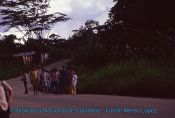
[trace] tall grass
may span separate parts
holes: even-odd
[[[13,64],[9,64],[0,69],[0,80],[4,80],[11,79],[15,77],[19,76],[23,74],[23,72],[28,72],[32,67],[32,65],[27,65],[17,64],[11,63]]]
[[[172,67],[166,66],[162,66],[158,64],[152,64],[143,60],[141,60],[137,62],[131,61],[116,63],[107,64],[107,65],[101,68],[95,70],[87,68],[82,66],[79,68],[80,72],[79,78],[78,89],[80,93],[86,93],[103,94],[124,95],[138,96],[151,97],[175,97],[175,95],[173,91],[175,83],[175,69]]]
[[[36,66],[41,65],[39,66],[43,67],[49,64],[56,62],[55,60],[48,60],[50,61],[44,64],[31,64],[26,65],[18,63],[9,63],[4,66],[0,68],[0,80],[5,80],[14,78],[20,76],[25,72],[29,72],[32,68],[34,66]]]

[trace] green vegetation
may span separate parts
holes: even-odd
[[[74,51],[73,64],[80,65],[84,66],[78,66],[77,72],[81,70],[79,79],[79,83],[78,87],[80,93],[109,94],[122,95],[136,96],[153,97],[175,97],[173,90],[175,89],[174,84],[175,86],[175,73],[174,75],[175,69],[175,25],[174,18],[171,18],[172,14],[171,14],[174,8],[171,1],[167,1],[166,3],[162,0],[157,0],[153,1],[149,0],[115,0],[115,5],[111,9],[109,13],[109,20],[103,25],[99,25],[97,21],[90,20],[87,21],[84,26],[80,27],[70,39],[69,43],[70,42],[72,46],[72,51]]]
[[[32,67],[32,65],[28,65],[28,66],[20,64],[15,64],[7,63],[9,64],[1,68],[0,69],[0,80],[3,79],[4,80],[11,79],[18,76],[22,75],[23,72],[28,72]]]
[[[54,60],[50,60],[46,63],[42,64],[35,64],[34,63],[27,65],[21,64],[23,63],[17,63],[11,62],[7,63],[4,65],[0,67],[0,80],[6,80],[21,76],[23,73],[24,72],[28,72],[33,68],[31,67],[36,66],[38,67],[40,65],[40,67],[44,67],[48,65],[58,61],[59,60],[52,59]]]
[[[132,61],[127,61],[129,62],[114,63],[108,64],[105,66],[101,68],[97,69],[88,68],[84,66],[79,66],[77,70],[81,70],[79,74],[78,88],[78,92],[83,93],[104,94],[121,95],[137,96],[152,97],[162,97],[166,98],[171,97],[175,97],[173,93],[173,91],[175,88],[174,84],[175,80],[175,69],[174,67],[155,65],[157,64],[151,64],[147,62],[143,61],[136,62]]]
[[[13,55],[17,53],[34,50],[38,52],[48,52],[51,58],[51,62],[66,58],[72,58],[72,64],[77,66],[76,70],[79,74],[79,79],[78,88],[80,93],[108,94],[121,95],[141,96],[148,97],[175,97],[173,90],[175,89],[175,42],[175,18],[172,17],[172,13],[175,9],[171,1],[164,2],[164,0],[153,0],[155,1],[147,0],[114,0],[115,4],[109,12],[109,19],[102,25],[92,19],[86,21],[79,29],[75,30],[73,35],[67,39],[61,39],[58,35],[54,34],[50,35],[48,38],[44,38],[43,31],[48,30],[57,22],[69,20],[66,15],[58,13],[59,17],[54,17],[56,14],[45,16],[45,14],[32,14],[36,9],[33,11],[32,9],[36,7],[35,5],[40,6],[43,1],[35,0],[31,2],[37,4],[32,4],[26,0],[22,2],[24,6],[30,4],[31,8],[29,9],[24,9],[28,14],[22,11],[13,11],[13,9],[9,15],[9,7],[18,9],[18,5],[22,5],[20,1],[15,2],[13,1],[3,0],[0,5],[6,7],[6,10],[1,9],[0,14],[5,16],[0,24],[3,26],[8,24],[12,27],[21,25],[25,28],[30,28],[26,32],[28,37],[24,44],[14,43],[15,40],[21,41],[23,39],[17,39],[15,35],[4,36],[0,41],[0,76],[7,79],[18,74],[23,70],[27,71],[31,67],[19,65],[17,63],[13,63],[9,66],[1,64],[11,62]],[[20,16],[24,16],[25,19],[16,19],[16,14],[20,12]],[[45,8],[43,7],[42,11],[48,8],[49,4],[48,2]],[[32,18],[36,19],[29,22],[31,17]],[[44,17],[44,23],[41,22]],[[35,35],[31,36],[29,35],[35,33]],[[42,16],[40,20],[39,15]],[[29,12],[31,9],[33,12]],[[5,22],[9,20],[11,22]],[[52,19],[53,17],[57,19]]]

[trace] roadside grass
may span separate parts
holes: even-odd
[[[28,72],[32,67],[32,65],[28,65],[16,64],[9,64],[0,69],[0,80],[3,79],[1,80],[5,80],[17,77],[18,76],[22,75],[23,72]]]
[[[47,63],[43,64],[33,64],[23,65],[25,64],[10,63],[10,62],[4,66],[0,68],[0,80],[5,80],[12,79],[16,77],[20,76],[24,73],[22,72],[27,72],[27,73],[31,70],[33,66],[36,66],[41,65],[39,66],[44,67],[48,65],[58,61],[59,60],[55,61],[57,60],[49,60]]]
[[[112,63],[108,64],[103,67],[96,69],[88,68],[84,66],[78,66],[77,70],[79,71],[78,89],[79,93],[101,94],[120,95],[136,96],[149,97],[155,97],[170,98],[175,97],[174,91],[172,90],[175,90],[175,68],[173,67],[168,66],[164,66],[157,64],[151,64],[143,60],[141,60],[137,62],[132,61],[116,63]]]
[[[83,94],[100,94],[113,95],[132,96],[147,97],[170,98],[175,98],[174,89],[175,91],[175,68],[173,65],[169,66],[170,65],[151,63],[147,61],[141,60],[136,62],[134,61],[128,61],[117,63],[115,62],[107,64],[104,66],[98,68],[94,68],[83,65],[74,66],[77,72],[79,77],[78,82],[78,93]],[[18,76],[22,75],[23,72],[29,72],[31,69],[33,65],[11,64],[8,65],[2,68],[0,68],[0,79],[11,79]],[[49,64],[53,63],[53,61],[51,61],[44,65],[40,65],[43,67]]]

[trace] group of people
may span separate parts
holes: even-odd
[[[55,68],[51,69],[50,71],[43,68],[41,73],[39,75],[39,70],[38,72],[37,68],[33,67],[32,71],[30,73],[29,79],[27,75],[25,72],[21,79],[24,83],[25,90],[25,94],[28,94],[28,88],[27,83],[30,81],[33,86],[34,95],[37,95],[39,89],[45,93],[64,94],[71,94],[75,95],[76,94],[76,90],[77,80],[78,78],[75,72],[72,68],[65,68],[63,65],[62,67],[59,71]],[[1,80],[0,83],[0,117],[5,118],[9,118],[10,112],[10,104],[12,100],[13,92],[12,87],[5,81]]]
[[[30,79],[29,79],[32,85],[33,85],[33,89],[34,95],[37,95],[39,90],[43,92],[44,93],[64,94],[71,94],[75,95],[76,93],[77,80],[78,78],[74,70],[70,67],[65,68],[67,67],[61,66],[63,67],[59,70],[55,68],[51,69],[52,70],[47,70],[44,68],[41,69],[41,74],[34,66],[30,74]],[[25,90],[25,94],[29,93],[28,92],[27,82],[28,80],[27,74],[24,74],[22,79],[24,82]]]

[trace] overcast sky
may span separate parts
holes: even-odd
[[[51,4],[50,13],[59,12],[69,15],[67,16],[71,18],[72,19],[66,22],[57,23],[55,26],[51,31],[51,33],[55,33],[59,35],[63,38],[67,38],[72,35],[72,30],[77,29],[82,25],[88,20],[94,20],[99,21],[100,24],[102,24],[108,19],[108,15],[109,11],[113,5],[114,5],[113,0],[51,0],[50,6]],[[0,28],[0,32],[2,35],[3,30],[4,29]],[[13,31],[11,31],[7,34],[14,33],[14,31]],[[15,33],[16,35],[20,35],[16,32]]]

